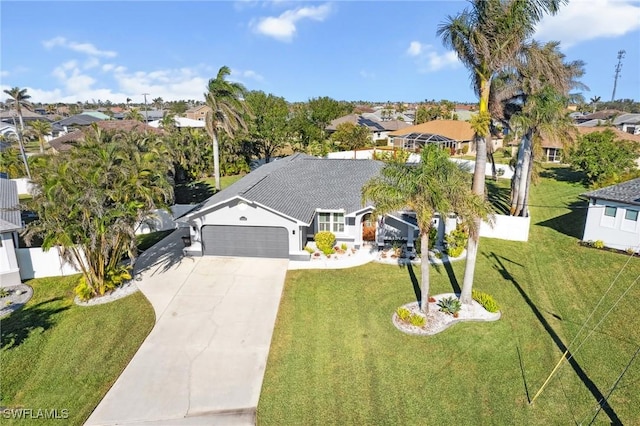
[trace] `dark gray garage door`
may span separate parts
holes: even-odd
[[[219,225],[207,225],[202,228],[203,251],[205,255],[245,257],[289,258],[288,234],[288,230],[280,227],[223,226]]]

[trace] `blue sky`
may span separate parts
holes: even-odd
[[[202,99],[208,79],[214,77],[222,65],[232,68],[231,80],[242,82],[248,89],[265,91],[292,101],[304,101],[312,97],[325,96],[343,100],[394,101],[450,100],[474,102],[476,98],[470,86],[468,72],[435,36],[438,23],[468,6],[464,1],[347,1],[327,2],[291,1],[180,1],[129,1],[125,2],[77,1],[20,2],[2,0],[0,4],[0,85],[3,90],[15,86],[26,88],[36,102],[68,102],[101,100],[142,102],[144,93],[167,100]],[[560,13],[541,22],[535,37],[540,40],[559,40],[568,60],[580,59],[586,62],[586,75],[582,80],[591,88],[584,97],[601,96],[604,101],[611,98],[617,51],[627,50],[615,97],[640,100],[640,2],[619,0],[572,0]]]

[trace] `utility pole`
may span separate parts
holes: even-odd
[[[147,96],[150,94],[148,93],[143,93],[145,106],[145,123],[148,123],[148,117],[147,100]],[[615,88],[614,91],[615,93]]]
[[[612,102],[615,100],[615,96],[618,78],[620,77],[620,73],[622,68],[622,59],[623,59],[626,52],[625,50],[619,50],[617,56],[618,61],[615,70],[615,74],[613,91],[611,100]]]

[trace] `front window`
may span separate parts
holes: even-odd
[[[631,221],[637,221],[638,219],[638,211],[636,210],[631,210],[627,209],[625,213],[625,219]]]
[[[344,213],[336,213],[322,212],[318,214],[318,231],[329,231],[335,233],[343,233],[344,231],[345,222]]]
[[[614,217],[616,216],[617,209],[616,207],[606,206],[605,209],[605,213],[604,211],[605,216]]]

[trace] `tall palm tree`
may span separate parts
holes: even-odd
[[[521,52],[523,44],[535,32],[535,26],[546,13],[554,14],[566,0],[537,0],[529,1],[509,0],[471,0],[471,7],[453,17],[449,16],[439,26],[437,32],[445,46],[454,50],[461,61],[469,70],[473,86],[479,98],[479,117],[476,123],[476,158],[472,188],[475,194],[482,196],[485,191],[485,173],[488,147],[491,153],[493,147],[491,133],[489,128],[491,121],[489,106],[492,79],[503,70],[513,65]],[[463,286],[462,303],[471,303],[471,298],[465,296],[471,294],[479,240],[479,235],[469,237]]]
[[[18,139],[20,150],[27,175],[30,180],[31,174],[24,146],[23,138],[24,130],[24,124],[22,112],[23,107],[30,110],[34,107],[29,100],[31,96],[27,94],[27,89],[21,89],[18,87],[14,87],[3,91],[11,97],[6,102],[7,105],[13,105],[14,109],[15,109],[19,119],[20,127],[18,130]]]
[[[206,104],[211,108],[206,117],[206,128],[212,141],[214,166],[214,177],[216,190],[220,190],[220,172],[219,137],[222,132],[233,138],[236,131],[240,129],[247,131],[247,126],[244,120],[244,116],[248,113],[248,108],[246,104],[242,99],[246,93],[245,87],[241,83],[227,81],[226,77],[230,75],[230,70],[227,66],[223,66],[219,70],[215,79],[210,79],[207,87],[208,91],[204,95]]]
[[[573,89],[587,89],[578,79],[584,74],[584,63],[580,61],[565,62],[565,56],[560,50],[558,41],[541,44],[533,40],[524,45],[522,58],[514,68],[501,74],[492,81],[492,93],[490,105],[494,117],[498,118],[510,128],[516,127],[521,129],[522,139],[518,149],[518,153],[512,185],[510,214],[518,216],[528,216],[528,194],[534,170],[533,165],[541,150],[540,143],[542,137],[558,140],[564,144],[570,141],[571,123],[567,116],[566,105],[581,99],[581,95],[570,93]]]
[[[370,201],[374,203],[376,215],[382,215],[400,210],[408,209],[415,212],[420,235],[421,253],[421,296],[420,305],[423,312],[427,314],[430,283],[429,274],[430,263],[428,254],[429,240],[429,231],[436,213],[440,213],[442,217],[453,212],[458,212],[469,217],[478,215],[487,217],[488,206],[479,195],[473,194],[468,184],[468,173],[464,168],[450,161],[446,151],[433,144],[429,144],[422,150],[420,163],[412,165],[397,161],[387,163],[379,176],[374,178],[363,187],[362,193],[364,202]]]
[[[601,98],[600,96],[595,96],[591,98],[590,97],[590,102],[593,106],[593,113],[595,113],[597,109],[597,104],[600,102]]]
[[[30,126],[35,134],[38,138],[40,147],[40,153],[44,153],[44,144],[45,142],[44,137],[51,134],[52,128],[50,123],[46,121],[40,120],[31,123]]]
[[[156,98],[152,99],[152,103],[154,107],[158,110],[160,110],[162,109],[164,104],[164,101],[161,96]]]

